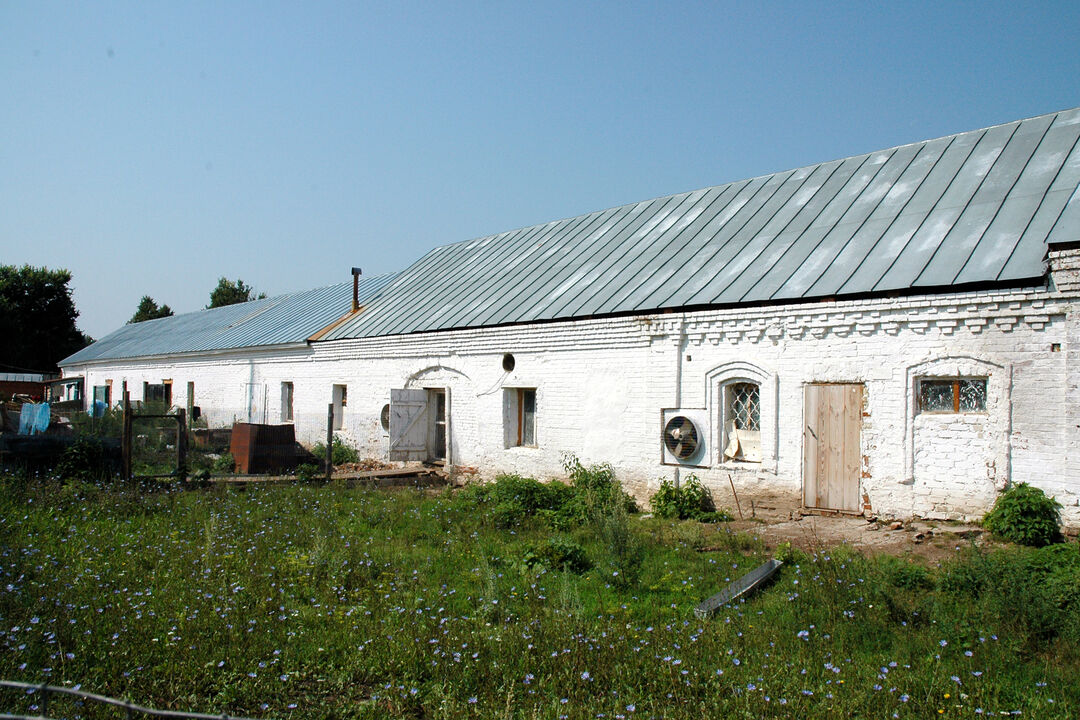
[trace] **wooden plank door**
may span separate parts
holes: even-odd
[[[392,389],[391,394],[389,426],[389,460],[394,461],[427,461],[428,425],[426,421],[428,401],[427,391],[422,389]]]
[[[805,507],[855,513],[860,512],[859,498],[863,388],[861,384],[838,384],[807,384],[804,395],[804,503]]]

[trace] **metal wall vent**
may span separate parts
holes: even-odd
[[[703,466],[707,465],[709,456],[707,449],[709,435],[707,410],[701,409],[669,409],[663,411],[662,444],[663,460],[664,464]]]

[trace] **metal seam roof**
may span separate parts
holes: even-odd
[[[302,341],[322,330],[319,341],[392,335],[633,312],[784,301],[987,283],[1025,284],[1044,275],[1047,242],[1080,239],[1080,107],[1000,125],[613,208],[434,248],[401,273],[362,280],[364,311],[342,321],[352,297],[347,284],[127,326],[63,361],[62,365],[95,360],[250,347]]]
[[[333,340],[676,308],[782,301],[993,282],[1021,284],[1043,276],[1047,241],[1052,237],[1080,238],[1080,149],[1080,109],[1073,109],[616,208],[435,248],[404,271],[369,304],[368,311],[337,326],[322,339]]]
[[[126,325],[60,362],[64,366],[97,361],[268,346],[301,342],[350,311],[352,300],[352,281],[300,292]],[[365,303],[394,278],[393,273],[361,279],[359,289],[360,301]]]

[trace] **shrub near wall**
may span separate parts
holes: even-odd
[[[1036,547],[1042,547],[1062,540],[1060,528],[1060,513],[1061,505],[1053,497],[1047,497],[1041,489],[1029,486],[1025,483],[1020,483],[1005,491],[997,500],[992,510],[985,517],[982,524],[998,537],[1021,544]]]
[[[661,481],[660,489],[650,500],[655,516],[663,518],[691,519],[703,522],[725,522],[731,519],[730,514],[722,510],[718,511],[710,494],[695,475],[690,475],[685,478],[680,486],[676,487],[672,481],[665,479]]]

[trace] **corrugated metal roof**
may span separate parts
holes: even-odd
[[[37,383],[44,382],[45,375],[36,373],[22,373],[0,372],[0,382],[14,382]]]
[[[1080,148],[1080,108],[607,210],[436,248],[398,275],[363,312],[327,332],[322,339],[331,340],[685,307],[780,301],[991,282],[1024,282],[1043,276],[1047,238],[1080,239]]]
[[[274,345],[301,342],[350,311],[352,299],[352,281],[345,283],[269,298],[126,325],[62,361],[63,366],[93,361]],[[361,279],[359,289],[361,303],[365,302],[392,280],[394,274]]]

